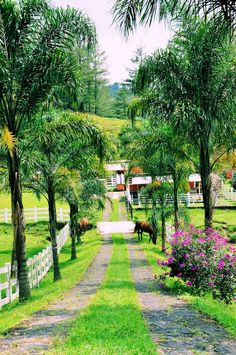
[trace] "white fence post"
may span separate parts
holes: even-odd
[[[59,210],[59,220],[62,221],[63,219],[63,212],[61,207]]]
[[[37,220],[37,208],[35,205],[34,210],[34,221],[36,224]]]
[[[32,258],[29,258],[27,261],[29,281],[30,283],[30,288],[38,287],[40,282],[44,277],[52,265],[53,261],[52,252],[51,246],[47,246],[46,248]],[[18,282],[16,278],[11,278],[11,263],[7,263],[2,267],[0,267],[0,309],[6,304],[11,302],[16,299],[19,295],[19,287]],[[57,237],[58,245],[59,246],[58,250],[61,250],[65,243],[69,234],[69,227],[68,222],[65,227],[61,230]],[[14,268],[17,270],[17,267]]]
[[[191,201],[190,191],[189,193],[188,191],[187,196],[187,207],[190,207]]]
[[[4,219],[5,223],[8,223],[8,210],[6,207],[5,209],[4,212],[5,210],[4,215]]]

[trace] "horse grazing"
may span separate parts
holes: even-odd
[[[88,226],[89,222],[87,217],[83,217],[80,221],[79,225],[80,227],[80,232],[82,233],[86,231]]]
[[[135,224],[135,227],[134,232],[137,232],[138,234],[138,240],[142,240],[143,242],[143,235],[142,237],[143,232],[145,232],[149,233],[149,243],[151,239],[153,243],[153,244],[157,244],[156,243],[157,238],[153,228],[151,224],[146,222],[141,221],[137,221]]]

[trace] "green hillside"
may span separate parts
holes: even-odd
[[[101,117],[93,114],[87,113],[89,114],[84,114],[85,117],[89,117],[88,118],[93,120],[95,124],[96,124],[109,135],[115,136],[119,136],[118,135],[122,127],[128,124],[131,124],[129,120],[125,119],[109,118]]]

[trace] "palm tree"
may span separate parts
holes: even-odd
[[[129,147],[126,146],[127,157],[132,158],[132,164],[141,166],[145,173],[151,175],[154,182],[158,176],[169,185],[171,197],[173,198],[174,209],[175,229],[177,230],[180,225],[180,207],[179,196],[186,184],[186,179],[195,163],[191,157],[190,150],[191,150],[184,137],[178,136],[169,124],[158,122],[158,124],[152,123],[147,119],[142,122],[139,122],[138,128],[133,127],[132,135],[129,139]],[[136,113],[140,111],[140,104],[141,100],[139,100],[137,108],[132,104],[132,118],[135,119]],[[190,158],[194,162],[190,164]],[[156,209],[154,205],[152,209]]]
[[[85,156],[86,161],[78,166],[81,171],[63,168],[59,171],[62,176],[61,183],[57,191],[60,197],[66,200],[69,205],[70,211],[70,226],[71,248],[71,258],[72,260],[77,258],[76,249],[76,239],[81,242],[80,228],[78,224],[78,218],[89,214],[90,211],[104,208],[104,203],[106,190],[102,181],[98,178],[99,174],[99,168],[96,163],[96,159],[94,152],[90,151],[89,156]],[[77,166],[76,161],[74,161],[73,166]],[[81,164],[81,157],[80,162]]]
[[[162,251],[165,252],[166,250],[166,223],[169,218],[173,215],[173,207],[170,203],[171,191],[169,183],[164,182],[160,184],[154,182],[149,185],[144,189],[153,202],[153,208],[152,212],[151,217],[152,224],[157,232],[158,226],[158,221],[160,218],[161,224],[161,231],[162,247]]]
[[[196,14],[211,17],[221,23],[225,23],[230,26],[231,29],[234,29],[236,25],[236,5],[235,0],[157,0],[116,0],[113,8],[114,20],[118,25],[124,34],[127,35],[137,27],[138,23],[150,26],[158,17],[161,19],[165,19],[170,17],[177,20],[180,17]]]
[[[170,43],[166,50],[158,51],[146,59],[140,67],[136,79],[136,86],[142,96],[142,100],[146,111],[156,123],[163,121],[167,122],[173,127],[173,131],[180,137],[185,136],[185,140],[196,149],[199,160],[199,169],[201,176],[205,216],[205,228],[212,227],[212,219],[213,209],[211,191],[211,174],[217,161],[232,144],[232,139],[234,135],[235,115],[235,75],[236,71],[234,58],[235,54],[234,48],[226,34],[212,22],[202,22],[196,19],[186,22]],[[220,151],[219,155],[215,155],[216,151]],[[218,149],[223,146],[226,150]]]
[[[73,160],[77,161],[77,168],[83,166],[84,159],[77,159],[81,156],[86,156],[93,149],[93,156],[103,157],[104,153],[104,139],[99,129],[91,123],[82,118],[77,114],[67,111],[64,112],[53,112],[49,115],[40,117],[34,124],[37,124],[37,131],[28,138],[22,142],[22,149],[27,146],[28,148],[28,153],[24,161],[29,181],[27,187],[35,191],[38,196],[41,194],[45,196],[48,202],[49,218],[49,228],[51,240],[53,256],[54,277],[54,281],[60,280],[61,276],[58,258],[56,234],[56,227],[57,223],[56,214],[56,193],[60,192],[61,186],[65,184],[65,167],[75,165]],[[72,203],[72,207],[77,205],[76,196],[69,198]],[[72,209],[73,221],[74,221],[77,211]]]
[[[0,1],[0,124],[1,128],[5,126],[17,140],[17,144],[10,155],[8,151],[8,160],[9,182],[11,194],[12,214],[12,219],[14,234],[14,241],[16,248],[16,255],[19,285],[19,296],[20,300],[28,299],[30,292],[27,271],[25,247],[25,230],[22,197],[21,166],[21,157],[19,153],[18,145],[28,124],[33,120],[34,114],[56,86],[67,82],[70,87],[75,87],[75,59],[70,55],[70,49],[76,41],[82,44],[90,43],[95,41],[95,32],[94,27],[88,18],[78,11],[68,8],[64,10],[50,7],[47,0],[20,0],[15,2],[11,0]]]

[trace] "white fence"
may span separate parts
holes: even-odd
[[[111,176],[110,176],[106,178],[106,183],[107,187],[115,187],[117,184],[117,176],[115,175]]]
[[[179,196],[179,200],[180,202],[185,204],[189,207],[192,206],[192,207],[196,206],[200,203],[203,203],[203,197],[201,193],[189,193],[185,194],[180,194]],[[216,206],[228,206],[227,202],[231,201],[236,202],[236,192],[232,190],[230,191],[229,191],[221,190],[216,201]],[[131,195],[126,194],[128,199],[132,205],[151,205],[152,203],[151,199],[144,195],[140,194],[135,198]],[[173,203],[173,199],[169,197],[167,202],[172,203]],[[159,202],[157,198],[157,200],[157,205]]]
[[[31,288],[38,287],[41,280],[42,280],[53,264],[52,251],[51,244],[39,253],[32,258],[27,259],[28,271],[28,275]],[[16,278],[11,279],[11,267],[10,263],[6,263],[3,267],[0,267],[0,309],[6,304],[7,304],[18,298],[19,294],[19,290],[18,283]],[[58,254],[66,242],[69,232],[69,224],[66,225],[59,233],[57,237],[57,242]]]
[[[24,214],[26,222],[32,221],[35,222],[41,221],[49,219],[48,208],[41,208],[35,207],[33,208],[25,208],[24,210]],[[0,222],[10,223],[11,221],[11,209],[6,208],[2,210],[0,210]],[[60,208],[58,209],[57,210],[57,220],[60,221],[67,221],[68,219],[69,210],[65,210],[65,209]]]

